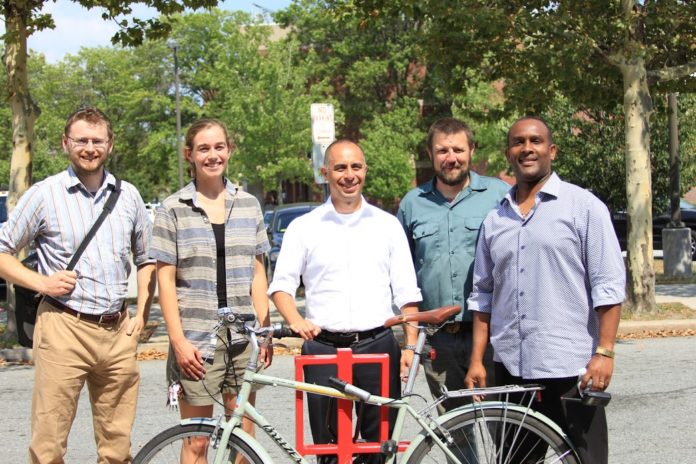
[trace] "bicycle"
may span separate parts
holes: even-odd
[[[390,398],[373,395],[339,379],[332,379],[333,388],[256,373],[260,337],[275,336],[279,338],[296,335],[285,326],[278,324],[264,328],[253,328],[253,316],[231,314],[224,317],[224,324],[236,331],[247,335],[252,345],[252,354],[245,370],[236,408],[228,421],[223,414],[216,418],[198,418],[182,420],[180,424],[162,432],[149,441],[135,457],[134,464],[178,462],[183,440],[207,440],[208,454],[216,464],[238,462],[241,457],[254,464],[268,464],[273,462],[265,448],[253,437],[244,432],[241,427],[242,417],[248,417],[279,446],[291,462],[305,464],[309,462],[247,401],[253,384],[287,388],[315,394],[398,409],[397,417],[391,438],[381,445],[386,464],[402,463],[527,463],[528,450],[538,447],[546,450],[544,457],[531,462],[576,464],[580,462],[569,439],[559,426],[543,415],[531,409],[532,397],[544,387],[536,385],[510,386],[451,391],[444,391],[442,396],[418,412],[410,403],[427,331],[435,330],[461,309],[455,305],[414,314],[394,316],[385,322],[385,328],[404,323],[418,323],[419,334],[412,366],[409,372],[401,398]],[[396,453],[406,415],[413,418],[420,427],[420,432],[415,436],[402,454]],[[473,402],[438,417],[433,416],[434,409],[440,402],[452,397],[473,397]],[[508,402],[510,394],[523,394],[526,405]],[[498,401],[480,401],[484,397],[504,397]]]

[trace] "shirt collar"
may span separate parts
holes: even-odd
[[[558,175],[553,171],[550,176],[539,191],[539,193],[543,196],[558,198],[560,193],[561,187],[561,181]],[[505,198],[512,205],[512,200],[517,190],[517,184],[506,193]]]
[[[361,194],[361,203],[359,208],[355,212],[346,214],[337,212],[331,200],[330,195],[326,201],[325,200],[324,207],[327,209],[325,214],[329,214],[339,218],[344,217],[350,216],[354,217],[358,217],[362,216],[365,212],[367,203],[365,198]]]
[[[74,190],[79,188],[87,192],[87,190],[80,180],[72,165],[68,165],[67,172],[68,175],[65,184],[67,190]],[[99,191],[100,191],[106,187],[111,186],[115,186],[116,181],[115,177],[108,171],[104,170],[104,178],[98,190],[95,194],[95,197]]]
[[[195,179],[186,185],[180,192],[180,199],[183,201],[189,201],[193,202],[196,195]],[[222,178],[227,192],[227,196],[233,198],[237,195],[238,187],[226,178]]]
[[[459,197],[463,191],[464,192],[468,189],[479,192],[482,191],[486,191],[488,187],[487,183],[483,182],[482,177],[476,173],[470,170],[469,175],[469,184],[456,196]],[[436,194],[442,196],[442,194],[438,191],[436,187],[437,177],[433,177],[430,181],[424,184],[423,189],[423,194]]]

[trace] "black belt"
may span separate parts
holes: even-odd
[[[375,337],[379,334],[388,330],[386,327],[381,326],[374,329],[364,331],[344,332],[335,332],[323,330],[315,337],[315,340],[338,347],[348,347],[353,344],[366,339]]]
[[[451,322],[444,325],[440,330],[450,334],[454,334],[462,332],[467,332],[471,333],[472,331],[473,323],[470,321],[460,321],[456,322]]]
[[[112,324],[118,322],[124,314],[126,307],[124,306],[119,312],[99,315],[93,315],[76,311],[57,300],[51,297],[45,297],[44,299],[47,303],[55,308],[80,319],[101,324]]]

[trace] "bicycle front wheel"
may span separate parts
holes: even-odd
[[[218,438],[215,434],[215,427],[208,424],[186,424],[173,427],[162,432],[149,441],[134,458],[134,464],[158,464],[187,462],[204,463],[212,462],[218,447]],[[236,436],[232,435],[225,451],[223,462],[238,463],[263,464],[263,460],[258,455],[249,445]]]
[[[446,431],[437,434],[462,464],[504,463],[515,464],[548,463],[579,464],[578,458],[560,434],[540,420],[520,411],[503,408],[482,408],[464,412],[446,421],[441,427]],[[428,437],[416,448],[408,461],[409,464],[432,463],[452,463],[443,450],[432,438]]]

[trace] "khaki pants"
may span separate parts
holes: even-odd
[[[32,435],[29,453],[29,463],[62,463],[67,449],[67,438],[76,413],[78,399],[85,382],[88,387],[93,417],[93,425],[99,463],[131,463],[130,446],[130,435],[135,416],[139,382],[139,370],[136,359],[137,337],[125,335],[129,317],[125,315],[118,322],[111,324],[100,324],[83,320],[54,308],[43,301],[39,308],[34,337],[34,347],[35,379],[32,402]],[[85,436],[73,436],[73,440],[86,440]]]

